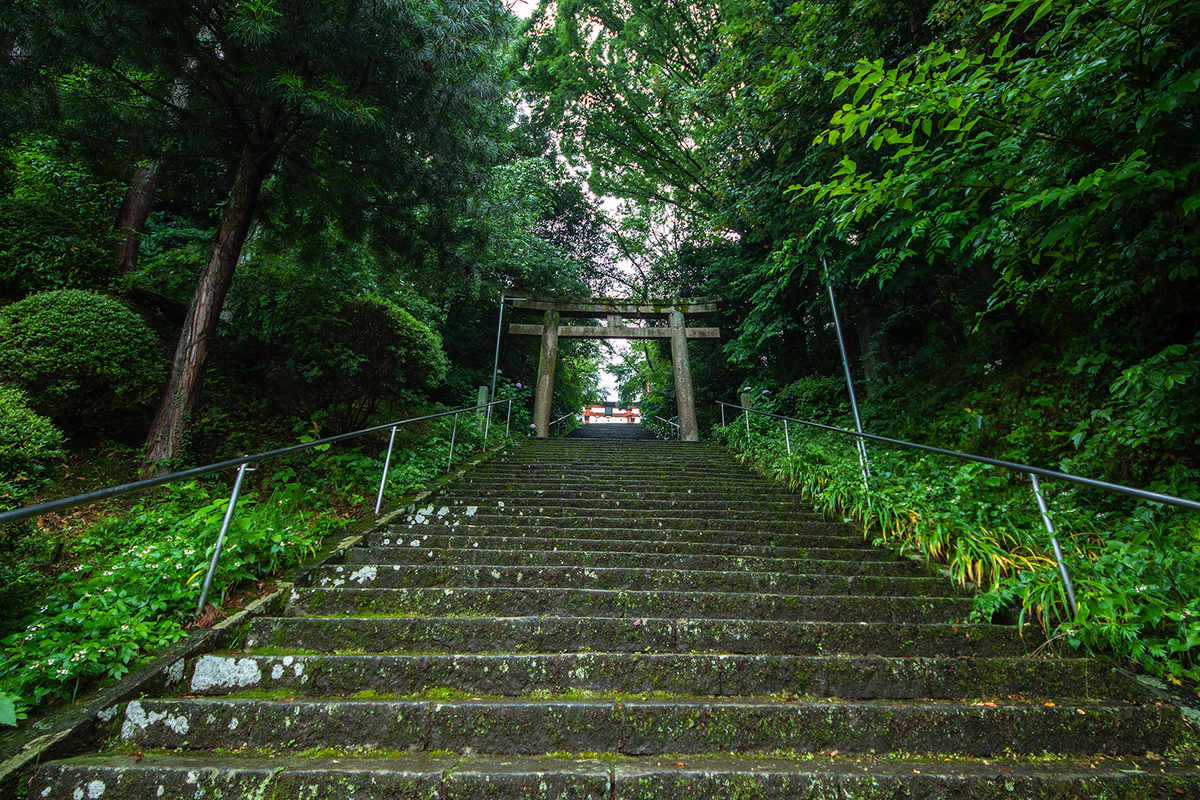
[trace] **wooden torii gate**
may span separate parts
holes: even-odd
[[[720,329],[716,327],[687,327],[687,318],[716,315],[718,309],[716,300],[710,298],[691,300],[657,300],[644,303],[608,298],[560,298],[556,299],[513,299],[513,310],[544,313],[542,324],[511,323],[508,330],[511,334],[540,336],[542,340],[534,408],[534,420],[537,438],[548,437],[558,341],[559,337],[640,339],[670,338],[673,361],[681,441],[699,441],[699,433],[696,419],[687,340],[694,338],[720,338]],[[604,319],[607,324],[592,326],[559,325],[562,317]],[[629,327],[624,323],[628,320],[667,320],[667,327]]]

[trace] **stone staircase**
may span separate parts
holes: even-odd
[[[402,522],[379,528],[340,562],[318,567],[297,583],[281,616],[255,618],[241,651],[202,656],[189,666],[182,694],[130,702],[113,752],[44,764],[28,789],[37,798],[622,798],[1200,798],[1200,770],[1171,755],[1189,752],[1193,739],[1178,710],[1098,660],[1045,658],[1012,627],[966,622],[972,601],[923,567],[865,543],[860,530],[813,515],[797,498],[739,465],[723,450],[709,444],[561,439],[528,442],[467,473]]]
[[[567,434],[567,438],[582,439],[626,440],[634,439],[641,440],[653,440],[657,437],[648,429],[641,424],[617,423],[592,423],[580,425],[572,430]]]

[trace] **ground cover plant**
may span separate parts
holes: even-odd
[[[866,534],[944,568],[957,583],[976,589],[973,617],[989,621],[997,612],[1042,626],[1052,644],[1106,653],[1175,685],[1200,681],[1200,599],[1193,589],[1200,584],[1200,516],[1045,479],[1042,485],[1077,595],[1077,614],[1072,618],[1049,540],[1027,478],[999,468],[869,443],[870,479],[864,479],[858,455],[850,437],[790,424],[791,452],[789,456],[781,422],[752,416],[748,432],[743,418],[713,429],[716,437],[765,474],[782,481],[830,516],[853,518],[864,526]],[[843,417],[831,424],[852,427]]]

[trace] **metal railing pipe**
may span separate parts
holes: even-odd
[[[206,475],[284,455],[300,452],[386,430],[396,426],[436,419],[478,409],[485,406],[475,406],[391,422],[368,428],[227,460],[151,478],[132,482],[56,500],[11,510],[0,513],[0,525],[18,521],[141,491],[176,482]],[[488,405],[511,402],[506,399],[494,401]]]
[[[682,431],[680,423],[675,422],[671,420],[664,418],[658,415],[654,415],[654,419],[655,419],[667,425],[674,426],[681,437],[682,435]]]
[[[829,272],[827,263],[822,255],[822,263],[824,268],[831,305],[832,314],[834,322],[850,401],[857,432],[862,433],[863,429],[846,350],[843,333],[832,281],[829,277]],[[869,460],[864,442],[860,439],[856,443],[865,485],[869,486],[870,469]]]
[[[576,416],[576,412],[570,412],[550,422],[547,427],[547,431],[555,425],[569,418]]]
[[[224,541],[234,515],[238,498],[241,490],[245,473],[248,469],[248,464],[244,463],[239,466],[229,502],[226,509],[203,585],[196,612],[197,616],[202,614],[210,591],[216,569],[218,565]]]
[[[1077,615],[1077,606],[1072,582],[1065,561],[1064,555],[1056,535],[1047,505],[1041,492],[1039,480],[1037,474],[1030,474],[1033,489],[1044,524],[1049,534],[1056,561],[1063,583],[1069,606],[1072,619]]]
[[[453,458],[457,428],[458,416],[457,412],[454,416],[452,431],[452,436],[450,442],[449,454],[446,471],[449,472],[453,463]]]
[[[511,398],[509,398],[507,406],[506,422],[505,431],[505,437],[507,438],[509,434],[511,418],[512,402]]]
[[[950,450],[836,427],[762,411],[751,409],[717,400],[721,405],[806,426],[899,447],[952,457],[960,460],[985,464],[1050,479],[1063,481],[1188,510],[1200,511],[1200,502],[1147,490],[1134,488],[1039,467]]]
[[[379,515],[390,464],[390,460],[392,453],[397,427],[393,425],[391,432],[381,479],[374,510],[375,516]]]
[[[512,397],[474,406],[391,422],[356,431],[240,457],[56,500],[16,509],[0,513],[0,525],[7,524],[165,485],[237,467],[237,472],[229,504],[226,510],[202,589],[197,614],[201,614],[209,594],[225,538],[234,515],[246,472],[251,470],[250,465],[267,459],[318,448],[325,448],[335,443],[390,429],[391,433],[379,491],[375,506],[375,514],[379,514],[397,428],[402,425],[454,415],[456,432],[459,413],[488,408],[499,403],[506,403],[511,414]],[[452,433],[451,448],[451,460],[453,455],[454,437]]]

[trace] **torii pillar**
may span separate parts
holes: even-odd
[[[548,438],[558,341],[560,337],[641,339],[670,338],[680,424],[680,438],[684,441],[699,441],[699,433],[695,410],[687,341],[692,338],[720,338],[720,329],[715,327],[687,327],[687,316],[712,316],[718,311],[715,299],[652,301],[648,303],[602,298],[513,299],[513,309],[527,312],[544,311],[543,325],[516,323],[509,324],[509,333],[521,335],[538,335],[542,338],[534,410],[534,424],[537,438]],[[594,326],[560,325],[561,315],[580,318],[605,319],[608,324]],[[665,320],[668,327],[627,327],[624,319]]]
[[[545,311],[545,318],[542,333],[533,417],[537,438],[546,438],[549,434],[549,429],[555,370],[556,366],[560,315],[557,310],[551,309]]]
[[[674,307],[669,313],[670,340],[676,390],[681,440],[691,442],[699,441],[698,423],[696,417],[687,341],[687,332],[685,315]]]

